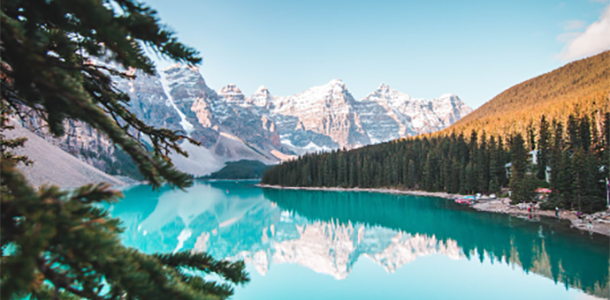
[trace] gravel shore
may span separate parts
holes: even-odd
[[[567,210],[560,210],[558,219],[568,220],[572,223],[571,227],[584,231],[592,232],[608,236],[610,236],[610,213],[606,212],[600,212],[593,214],[582,214],[582,219],[579,219],[575,212]],[[528,212],[527,209],[521,209],[516,205],[510,205],[510,198],[501,198],[488,201],[483,201],[470,206],[476,210],[488,212],[502,213],[514,215],[520,215],[536,217],[543,217],[556,218],[555,211],[549,210],[537,210],[533,212]],[[591,226],[588,225],[588,219],[592,220]]]

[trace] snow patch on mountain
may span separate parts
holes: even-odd
[[[180,123],[182,127],[189,136],[195,127],[186,119],[186,115],[179,109],[178,108],[174,101],[173,97],[170,92],[169,82],[167,80],[166,75],[162,72],[159,77],[164,91],[167,96],[168,101],[170,104],[176,111],[180,117],[181,120]]]
[[[221,169],[224,165],[224,160],[218,157],[211,151],[207,148],[195,145],[187,141],[186,141],[181,144],[182,149],[186,151],[189,155],[189,157],[185,157],[179,154],[173,153],[169,155],[177,169],[183,172],[197,176],[204,176]]]

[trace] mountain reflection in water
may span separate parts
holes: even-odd
[[[454,260],[467,259],[507,264],[548,278],[599,297],[608,296],[609,264],[609,241],[607,237],[580,233],[551,219],[534,222],[505,215],[475,212],[443,199],[411,196],[356,192],[333,192],[262,189],[253,186],[254,182],[199,182],[185,191],[165,189],[153,192],[148,186],[137,186],[125,191],[125,199],[109,207],[114,217],[119,217],[126,228],[122,238],[125,244],[147,252],[170,252],[186,249],[205,251],[218,258],[241,259],[264,275],[276,264],[296,264],[341,280],[347,278],[359,258],[367,257],[390,274],[423,256],[439,254]]]

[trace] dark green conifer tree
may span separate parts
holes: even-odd
[[[531,151],[536,150],[536,138],[534,126],[532,122],[531,121],[528,125],[526,130],[527,134],[527,143],[529,147],[527,148]]]
[[[490,176],[490,172],[489,155],[486,134],[484,131],[481,136],[481,140],[479,148],[477,157],[478,173],[478,185],[477,192],[487,193],[489,190]]]
[[[468,160],[475,159],[475,155],[478,147],[478,133],[474,130],[472,130],[470,138],[468,145],[469,152],[470,156],[469,155]]]
[[[501,149],[498,149],[498,145],[496,143],[495,137],[491,136],[489,142],[489,178],[490,178],[489,185],[489,191],[492,193],[499,193],[501,189],[501,184],[502,182],[501,177],[505,176],[505,170],[504,163],[502,160]]]
[[[518,134],[512,137],[510,150],[512,167],[511,168],[510,187],[513,192],[510,198],[514,201],[521,201],[525,200],[520,193],[515,192],[526,188],[527,186],[521,184],[525,177],[527,170],[528,160],[527,162],[528,155],[525,146],[525,142],[521,134]]]
[[[466,194],[467,192],[468,186],[466,178],[467,178],[466,173],[466,166],[462,163],[460,163],[459,168],[459,179],[460,177],[459,184],[459,194]]]
[[[466,184],[465,187],[465,191],[468,193],[473,193],[477,190],[478,182],[478,174],[476,166],[474,163],[471,162],[466,165],[465,172],[465,180]]]
[[[590,120],[588,116],[584,116],[584,117],[580,119],[579,128],[579,134],[580,146],[586,153],[591,147],[592,140],[591,133],[590,124]]]
[[[411,188],[416,188],[417,184],[417,177],[416,173],[415,162],[411,159],[409,159],[408,164],[408,169],[407,167],[408,173],[408,178],[406,182],[407,187],[413,189]]]
[[[356,163],[357,157],[353,155],[351,155],[349,161],[349,179],[348,186],[353,188],[357,186],[358,179],[357,176],[357,170],[360,170],[358,165]]]
[[[581,147],[581,137],[579,133],[579,129],[580,125],[578,119],[574,115],[570,115],[568,119],[567,127],[567,131],[569,142],[570,149],[573,151],[577,150],[576,149]]]
[[[572,202],[572,205],[576,207],[578,211],[583,211],[583,207],[587,211],[592,211],[594,207],[596,207],[599,202],[602,202],[600,197],[597,197],[599,193],[597,189],[599,190],[597,176],[598,172],[595,161],[589,153],[582,148],[578,148],[574,153],[572,159],[572,187],[575,198]]]
[[[511,203],[529,202],[534,201],[536,196],[535,191],[537,187],[537,180],[534,176],[530,174],[526,174],[520,181],[511,181]]]
[[[577,202],[574,197],[575,191],[574,178],[573,173],[574,175],[573,153],[565,151],[561,155],[561,163],[558,171],[559,175],[558,184],[558,192],[562,197],[561,201],[564,207],[574,210]]]
[[[602,157],[603,145],[602,139],[602,135],[599,131],[603,132],[603,125],[599,123],[598,122],[597,118],[595,113],[593,113],[590,120],[591,126],[591,148],[592,150],[597,156],[601,161]]]
[[[390,159],[386,158],[387,159],[382,160],[381,164],[381,168],[380,168],[382,171],[380,175],[382,179],[382,186],[387,187],[388,187],[392,186],[391,181],[391,176],[392,170],[390,165]]]
[[[450,179],[450,183],[447,187],[447,192],[452,193],[459,193],[460,191],[460,166],[459,162],[455,159],[454,158],[451,162],[450,172],[451,172],[449,177]]]
[[[572,188],[570,172],[571,174],[571,164],[568,151],[564,151],[566,147],[563,137],[564,134],[563,129],[563,123],[556,121],[554,123],[554,131],[553,146],[551,158],[551,187],[552,191],[551,198],[551,204],[565,208],[570,208],[572,199],[571,194]]]
[[[603,145],[602,164],[602,165],[606,167],[606,177],[610,179],[610,112],[607,112],[604,117],[603,136],[602,141]]]
[[[501,187],[508,186],[509,179],[506,174],[506,165],[510,160],[510,155],[509,151],[505,151],[505,146],[502,137],[498,137],[498,144],[497,148],[498,150],[497,155],[499,162],[497,166],[495,171]]]
[[[516,134],[511,140],[511,146],[510,150],[512,167],[511,174],[511,183],[514,179],[518,181],[524,178],[527,170],[528,160],[528,154],[526,150],[525,145],[523,138],[520,134]]]
[[[344,158],[343,151],[340,151],[338,155],[336,156],[337,158],[337,167],[338,165],[337,172],[337,185],[342,187],[346,187],[347,185],[347,162]]]
[[[536,176],[539,180],[544,180],[546,175],[546,169],[549,165],[550,155],[550,142],[551,138],[550,125],[546,119],[547,118],[543,115],[540,122],[538,138],[538,146],[537,163],[538,161]]]

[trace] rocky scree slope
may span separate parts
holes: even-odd
[[[55,185],[66,188],[73,188],[92,183],[107,183],[116,186],[124,186],[126,183],[101,171],[77,158],[53,144],[24,128],[17,122],[12,121],[11,123],[15,128],[4,132],[7,139],[22,137],[28,138],[23,147],[14,148],[13,152],[18,155],[25,155],[33,162],[30,166],[19,163],[18,167],[28,180],[31,185],[38,187],[44,185]]]

